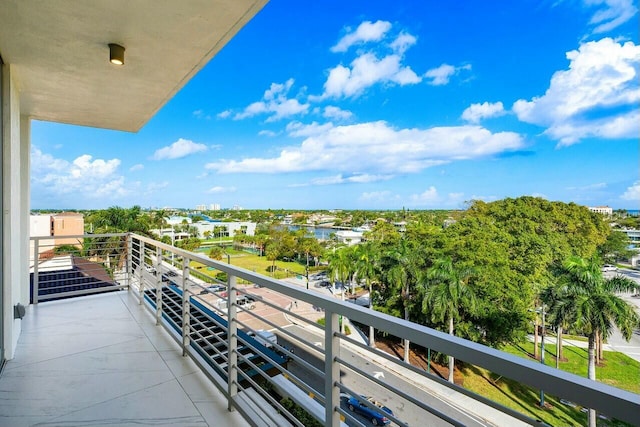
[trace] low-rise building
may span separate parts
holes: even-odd
[[[603,215],[610,216],[612,216],[613,212],[612,208],[608,206],[597,206],[595,207],[588,207],[589,210],[593,212],[599,213]]]
[[[251,236],[255,235],[256,226],[256,222],[222,222],[200,221],[192,224],[198,231],[198,237],[203,238],[232,238],[238,234],[242,234]]]

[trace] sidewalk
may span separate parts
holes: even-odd
[[[567,346],[568,345],[581,348],[588,348],[588,341],[584,341],[571,339],[565,339],[563,336],[562,341],[562,346]],[[557,341],[556,336],[545,335],[545,344],[553,344],[555,345]],[[603,350],[610,351],[616,351],[612,346],[608,344],[603,344]],[[528,339],[530,342],[534,342],[534,335],[528,335]],[[538,344],[541,340],[540,336],[538,338]]]

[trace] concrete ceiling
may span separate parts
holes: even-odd
[[[20,91],[21,113],[34,119],[129,131],[137,131],[169,100],[265,5],[267,0],[74,0],[0,0],[0,55],[6,64],[11,64]],[[108,43],[117,43],[125,46],[125,66],[110,65]]]

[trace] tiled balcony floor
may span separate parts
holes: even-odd
[[[0,426],[138,426],[143,425],[166,426],[249,426],[238,412],[228,412],[224,397],[189,358],[184,358],[178,345],[161,327],[155,325],[155,320],[130,292],[119,292],[44,303],[28,308],[14,359],[8,362],[0,379]]]

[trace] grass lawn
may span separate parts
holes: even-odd
[[[225,250],[230,256],[229,260],[232,265],[256,272],[268,276],[278,279],[300,275],[305,276],[305,266],[295,262],[275,261],[276,270],[273,276],[270,271],[273,261],[268,260],[266,257],[262,257],[242,251],[238,251],[230,248]],[[209,270],[200,263],[193,262],[192,267],[205,274],[215,277],[219,272],[215,270]],[[223,262],[227,260],[223,258]]]
[[[518,382],[504,378],[478,367],[468,366],[462,369],[464,376],[464,386],[475,392],[551,425],[573,425],[577,426],[586,425],[587,417],[585,413],[581,412],[579,407],[573,408],[560,402],[555,396],[545,393],[545,409],[539,406],[540,399],[539,391],[528,387]],[[596,375],[599,381],[636,393],[640,393],[640,363],[620,353],[605,351],[603,365],[596,368]],[[569,372],[582,376],[586,376],[587,366],[587,349],[565,346],[564,355],[569,361],[560,363],[560,369]],[[533,343],[528,342],[517,346],[507,346],[503,350],[518,356],[529,357],[533,352]],[[555,345],[545,345],[545,364],[555,368]],[[599,420],[598,425],[624,425],[626,424]]]

